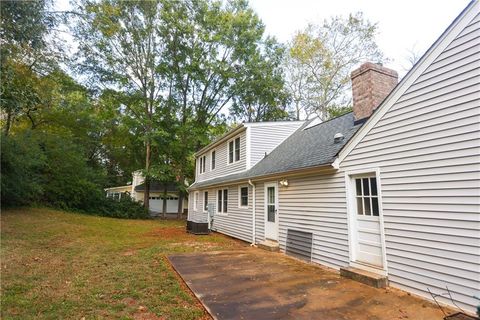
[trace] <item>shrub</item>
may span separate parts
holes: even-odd
[[[26,131],[15,135],[1,137],[1,169],[0,173],[1,187],[1,203],[3,207],[14,206],[45,205],[51,207],[97,215],[120,218],[148,218],[148,212],[142,205],[129,198],[125,198],[120,201],[106,198],[102,185],[106,174],[101,169],[89,166],[84,151],[80,145],[72,143],[70,138],[56,135],[43,134],[38,132],[34,135],[32,131]]]
[[[0,166],[1,192],[1,202],[2,206],[17,206],[28,205],[36,202],[43,191],[43,187],[41,171],[45,165],[46,159],[40,147],[37,138],[28,133],[13,137],[1,136],[1,162]]]
[[[115,200],[110,198],[104,198],[99,208],[92,208],[89,212],[97,213],[103,216],[118,218],[139,219],[145,219],[149,218],[148,210],[140,203],[135,201],[128,197],[126,197],[119,200]]]

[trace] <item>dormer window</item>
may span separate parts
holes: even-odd
[[[204,173],[206,170],[206,156],[202,156],[198,159],[200,160],[199,166],[199,170],[200,174]]]
[[[228,147],[229,151],[228,164],[236,162],[240,160],[240,137],[230,141]]]

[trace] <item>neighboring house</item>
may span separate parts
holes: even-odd
[[[171,214],[177,214],[180,199],[179,192],[176,182],[162,183],[155,181],[150,182],[149,203],[149,210],[153,216],[158,215],[163,212],[163,202],[165,191],[166,193],[166,213]],[[105,189],[107,197],[111,197],[115,199],[119,199],[127,195],[136,201],[143,202],[145,188],[144,179],[140,171],[135,171],[133,174],[133,180],[131,185],[107,188]],[[188,199],[184,198],[182,202],[182,213],[188,209]]]
[[[281,250],[307,260],[337,269],[353,267],[388,276],[390,285],[430,299],[429,289],[436,294],[444,293],[448,287],[456,304],[471,312],[479,302],[472,297],[480,290],[480,4],[474,0],[447,29],[398,85],[396,72],[368,62],[352,73],[353,112],[322,123],[318,121],[243,124],[196,153],[196,181],[189,189],[189,221],[208,222],[209,212],[214,215],[211,229],[255,244],[266,242],[277,244]],[[442,302],[451,303],[446,297]]]
[[[124,185],[126,186],[121,186],[106,188],[104,189],[108,198],[113,198],[111,199],[119,200],[125,197],[131,197],[132,187],[131,185]]]

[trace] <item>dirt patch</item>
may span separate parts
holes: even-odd
[[[134,314],[133,315],[133,319],[136,320],[164,320],[167,318],[163,317],[160,317],[151,312],[147,311],[145,307],[140,306],[138,310],[139,311]]]
[[[136,254],[137,252],[137,251],[133,249],[130,249],[121,254],[124,256],[132,256]]]
[[[147,237],[153,237],[158,238],[164,240],[176,239],[192,237],[190,235],[186,233],[186,231],[184,227],[164,227],[162,228],[156,228],[144,234]]]

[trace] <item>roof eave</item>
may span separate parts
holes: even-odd
[[[253,182],[257,182],[269,179],[276,177],[287,177],[300,174],[307,173],[310,171],[315,171],[321,169],[331,170],[332,169],[336,170],[337,169],[334,165],[334,162],[329,162],[324,164],[295,169],[276,173],[272,173],[251,177],[245,177],[245,178],[229,180],[221,182],[209,184],[196,188],[195,183],[186,189],[189,190],[195,190],[199,189],[216,187],[221,186],[227,184],[237,184],[250,181],[249,180]]]

